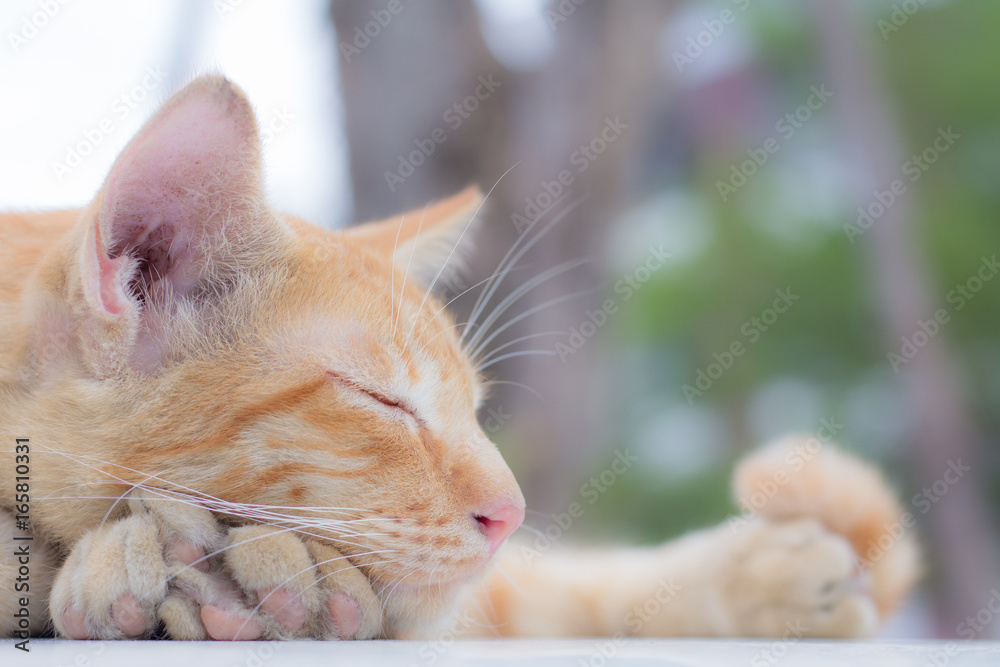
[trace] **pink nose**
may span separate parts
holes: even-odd
[[[518,528],[523,521],[525,516],[524,508],[509,504],[486,515],[475,515],[474,519],[478,522],[480,531],[484,534],[490,544],[490,556],[496,553],[505,540]]]

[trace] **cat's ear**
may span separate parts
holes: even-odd
[[[247,233],[241,226],[253,223],[253,210],[262,204],[261,157],[256,120],[244,93],[220,76],[201,77],[171,97],[138,133],[118,157],[102,189],[93,230],[90,274],[96,306],[112,316],[127,308],[130,301],[163,280],[176,295],[185,295],[205,272],[213,269],[211,253],[231,237]]]
[[[256,119],[244,93],[223,77],[208,76],[199,78],[172,96],[134,137],[116,160],[101,191],[81,223],[85,225],[82,255],[84,295],[99,329],[129,329],[133,343],[137,329],[151,330],[152,326],[138,327],[151,301],[168,304],[180,300],[213,280],[231,274],[251,256],[256,239],[273,236],[274,219],[267,211],[262,182],[261,153]]]
[[[427,285],[440,275],[440,280],[446,280],[462,268],[462,259],[471,245],[473,231],[484,201],[483,196],[478,186],[471,186],[457,194],[431,205],[380,221],[366,223],[347,230],[345,234],[359,240],[403,269],[420,284]]]

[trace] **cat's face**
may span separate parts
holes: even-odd
[[[523,519],[523,499],[509,469],[476,421],[476,409],[484,390],[473,365],[457,342],[459,330],[437,299],[427,298],[410,273],[380,255],[371,239],[348,237],[321,246],[306,242],[292,279],[274,294],[274,307],[282,323],[271,339],[277,356],[286,366],[273,386],[272,413],[243,430],[254,451],[266,450],[274,457],[256,466],[262,478],[247,486],[265,491],[268,503],[317,507],[362,508],[332,515],[349,522],[334,541],[364,569],[391,608],[414,606],[424,612],[452,599],[453,585],[478,573],[502,541]],[[396,232],[399,221],[391,220],[383,228]],[[459,220],[466,221],[471,213],[463,205]],[[468,201],[478,202],[476,193],[465,193]],[[273,331],[271,317],[261,328]]]
[[[403,627],[438,614],[453,599],[455,585],[480,573],[500,544],[523,520],[524,500],[509,469],[476,422],[476,409],[484,390],[473,364],[459,344],[460,329],[424,287],[444,263],[482,198],[473,189],[423,211],[335,234],[271,214],[261,194],[259,149],[254,118],[242,93],[220,78],[202,78],[173,97],[126,148],[78,230],[80,270],[67,279],[79,304],[83,367],[105,383],[117,409],[131,421],[130,445],[119,452],[118,462],[129,470],[159,475],[150,485],[179,488],[225,501],[235,519],[255,517],[329,540],[366,573],[381,598],[389,621]],[[273,507],[243,513],[237,503]]]

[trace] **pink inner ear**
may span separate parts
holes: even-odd
[[[196,262],[204,260],[195,246],[209,236],[221,234],[226,215],[213,217],[210,212],[233,209],[258,193],[259,173],[255,120],[246,99],[225,80],[209,77],[197,81],[168,101],[162,110],[146,124],[117,160],[106,182],[101,215],[106,244],[98,243],[100,275],[102,301],[108,313],[120,313],[124,305],[117,300],[125,295],[114,280],[127,255],[138,259],[139,273],[134,279],[140,287],[161,280],[170,280],[176,294],[182,294],[191,288],[202,268]]]
[[[99,296],[99,302],[106,314],[114,316],[121,314],[125,307],[119,286],[118,273],[124,259],[110,259],[106,256],[101,238],[100,224],[94,224],[95,236],[95,250],[98,263],[97,292]]]

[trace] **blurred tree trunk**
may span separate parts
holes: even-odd
[[[355,220],[366,220],[398,213],[458,191],[488,171],[481,145],[502,130],[503,99],[510,85],[499,76],[502,70],[489,53],[481,37],[477,11],[470,0],[446,2],[402,2],[399,14],[388,14],[384,0],[334,1],[330,3],[337,39],[354,196]],[[400,183],[387,184],[385,173],[398,171],[400,155],[407,159],[420,141],[425,147],[434,129],[442,129],[448,139],[434,145],[434,151]],[[470,114],[448,116],[463,121],[455,130],[443,114],[475,92],[479,76],[500,78],[502,84]]]
[[[966,411],[958,362],[948,346],[946,332],[937,335],[899,373],[912,420],[910,436],[914,455],[910,466],[915,489],[925,489],[944,476],[953,461],[973,467],[926,512],[923,541],[938,571],[936,630],[940,636],[955,637],[958,625],[969,615],[974,615],[990,598],[984,582],[998,582],[998,556],[975,462],[983,460],[981,438]],[[842,116],[863,182],[859,198],[865,202],[900,176],[905,157],[884,91],[886,87],[872,67],[864,37],[847,3],[814,0],[835,105]],[[900,196],[858,241],[866,245],[878,299],[877,307],[890,341],[890,349],[897,349],[902,337],[911,338],[921,320],[931,319],[941,300],[935,293],[914,227],[914,192]],[[921,517],[912,505],[906,509]],[[996,636],[996,628],[985,631]]]

